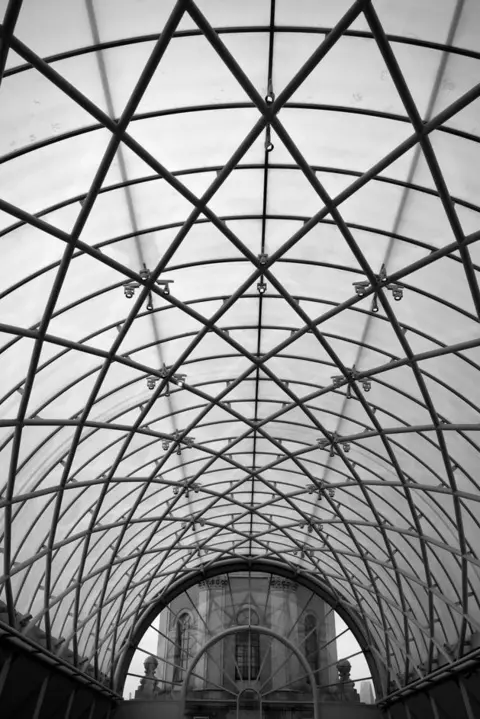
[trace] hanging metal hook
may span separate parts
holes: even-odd
[[[271,152],[274,148],[274,146],[271,140],[271,132],[270,125],[267,125],[266,129],[265,150],[267,153]]]
[[[275,100],[275,95],[273,91],[272,82],[271,78],[269,78],[267,90],[267,94],[265,98],[265,102],[268,104],[272,104]]]

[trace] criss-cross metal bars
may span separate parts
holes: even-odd
[[[2,628],[40,642],[58,661],[112,684],[116,659],[144,607],[194,569],[205,570],[235,558],[266,559],[320,577],[331,600],[356,612],[381,671],[384,695],[425,679],[444,664],[454,667],[471,650],[474,633],[479,631],[478,484],[475,474],[479,403],[469,378],[478,378],[478,270],[471,253],[480,232],[464,232],[461,213],[480,213],[472,198],[450,192],[431,137],[478,146],[479,136],[455,120],[480,97],[479,83],[436,110],[449,56],[480,63],[480,53],[455,45],[455,33],[465,8],[457,2],[446,43],[388,34],[369,0],[356,0],[332,28],[283,24],[272,0],[268,24],[215,27],[192,0],[178,0],[163,28],[152,34],[103,42],[92,2],[87,2],[92,44],[42,58],[15,33],[15,22],[28,10],[11,1],[0,33],[0,76],[8,86],[35,73],[85,113],[85,124],[11,149],[0,158],[0,168],[105,131],[109,140],[85,192],[52,198],[52,204],[29,210],[0,193],[0,211],[13,219],[0,229],[0,243],[27,234],[33,247],[39,233],[61,248],[61,255],[4,286],[0,294],[1,360],[11,364],[22,355],[29,365],[1,381],[0,455],[5,481],[0,498],[3,517]],[[403,140],[366,170],[313,163],[287,119],[293,111],[372,119],[406,129]],[[402,111],[301,101],[295,94],[345,40],[368,44],[377,51],[401,103]],[[249,111],[254,123],[225,163],[167,168],[156,151],[137,139],[143,122],[213,112],[234,122],[237,114]],[[173,46],[201,39],[241,90],[244,99],[142,110],[142,101]],[[121,114],[116,114],[106,56],[109,51],[149,45],[153,48]],[[395,190],[403,198],[392,230],[347,218],[343,208],[365,190]],[[418,108],[395,52],[396,48],[421,49],[440,59],[424,115]],[[440,246],[401,227],[409,197],[431,203],[444,217],[451,239]],[[287,37],[316,40],[315,50],[283,87],[275,87],[277,40]],[[214,202],[231,180],[261,174],[259,209],[227,214]],[[146,222],[141,214],[141,192],[167,186],[188,208],[181,220]],[[101,107],[61,73],[61,63],[85,57],[96,57],[105,101]],[[262,92],[229,47],[229,36],[247,40],[253,34],[265,36],[267,49]],[[100,202],[118,198],[128,207],[128,226],[91,242],[85,230]],[[318,211],[275,211],[277,179],[284,175],[313,193]],[[295,251],[318,228],[348,250],[348,261]],[[287,275],[298,271],[328,278],[333,270],[346,292],[330,294],[327,281],[314,294],[290,282]],[[38,321],[28,323],[20,312],[23,300],[49,282]],[[425,309],[460,326],[452,335],[416,322],[415,311]],[[225,255],[195,254],[206,228],[224,241]],[[457,303],[441,287],[450,272],[468,289],[468,301]],[[82,260],[104,273],[104,281],[81,292]],[[384,241],[387,249],[379,264],[372,263],[359,236]],[[406,180],[390,169],[410,151],[416,153]],[[343,176],[348,184],[334,196],[328,190],[325,178]],[[144,165],[144,175],[129,172],[126,152]],[[76,216],[69,232],[54,217],[62,211]],[[418,279],[422,272],[438,273],[438,290]],[[260,227],[258,243],[241,229],[253,221]],[[131,242],[135,246],[133,265],[117,249]],[[420,156],[433,182],[416,179]],[[394,246],[405,250],[405,262],[390,262]],[[109,170],[117,159],[121,181],[110,181]],[[197,176],[206,179],[201,195],[191,189]],[[19,319],[1,310],[13,302],[19,307]],[[6,66],[9,49],[25,64]],[[276,241],[272,228],[280,222],[287,231]],[[351,27],[359,16],[365,19],[368,31]],[[152,252],[149,241],[155,236],[163,250]],[[200,285],[188,282],[196,270],[202,272]],[[75,392],[82,402],[64,411]],[[78,289],[66,301],[63,293],[71,284]],[[116,308],[101,319],[98,307]],[[194,25],[180,26],[187,14]],[[79,358],[72,375],[65,369]]]

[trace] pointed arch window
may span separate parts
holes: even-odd
[[[317,620],[316,616],[310,613],[306,615],[304,622],[304,649],[306,658],[314,672],[317,671],[319,667],[318,635]]]
[[[246,631],[240,632],[235,635],[235,642],[236,678],[245,681],[250,681],[258,678],[260,667],[260,637],[259,632],[253,629]],[[237,624],[243,626],[257,626],[259,623],[259,618],[257,613],[249,607],[244,607],[237,615]]]
[[[190,652],[191,618],[188,612],[183,612],[178,618],[175,631],[174,662],[173,682],[178,683],[182,682],[187,668]]]

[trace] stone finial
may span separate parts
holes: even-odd
[[[359,702],[359,697],[357,692],[355,689],[355,684],[350,678],[351,665],[347,658],[338,661],[336,665],[339,676],[337,693],[339,701],[354,702]]]
[[[158,659],[150,654],[146,658],[144,662],[145,671],[145,675],[150,677],[154,676],[156,670],[158,666]]]
[[[339,682],[346,682],[350,680],[351,663],[347,659],[343,659],[338,661],[336,665],[339,675]]]
[[[157,658],[149,654],[144,661],[145,675],[140,681],[139,687],[135,694],[135,698],[144,698],[152,696],[156,693],[158,680],[155,675],[155,673],[159,663]]]

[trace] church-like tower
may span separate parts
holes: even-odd
[[[283,637],[304,655],[314,675],[317,688],[326,697],[333,691],[338,681],[334,612],[322,599],[305,588],[287,579],[266,574],[237,573],[206,580],[177,597],[161,615],[159,627],[157,679],[159,692],[176,694],[180,689],[190,662],[214,637],[233,627],[249,625],[250,630],[230,634],[203,653],[189,682],[188,695],[219,700],[222,691],[228,692],[234,689],[269,692],[269,696],[282,697],[289,701],[311,692],[310,681],[298,656],[285,645],[254,628],[266,628]]]

